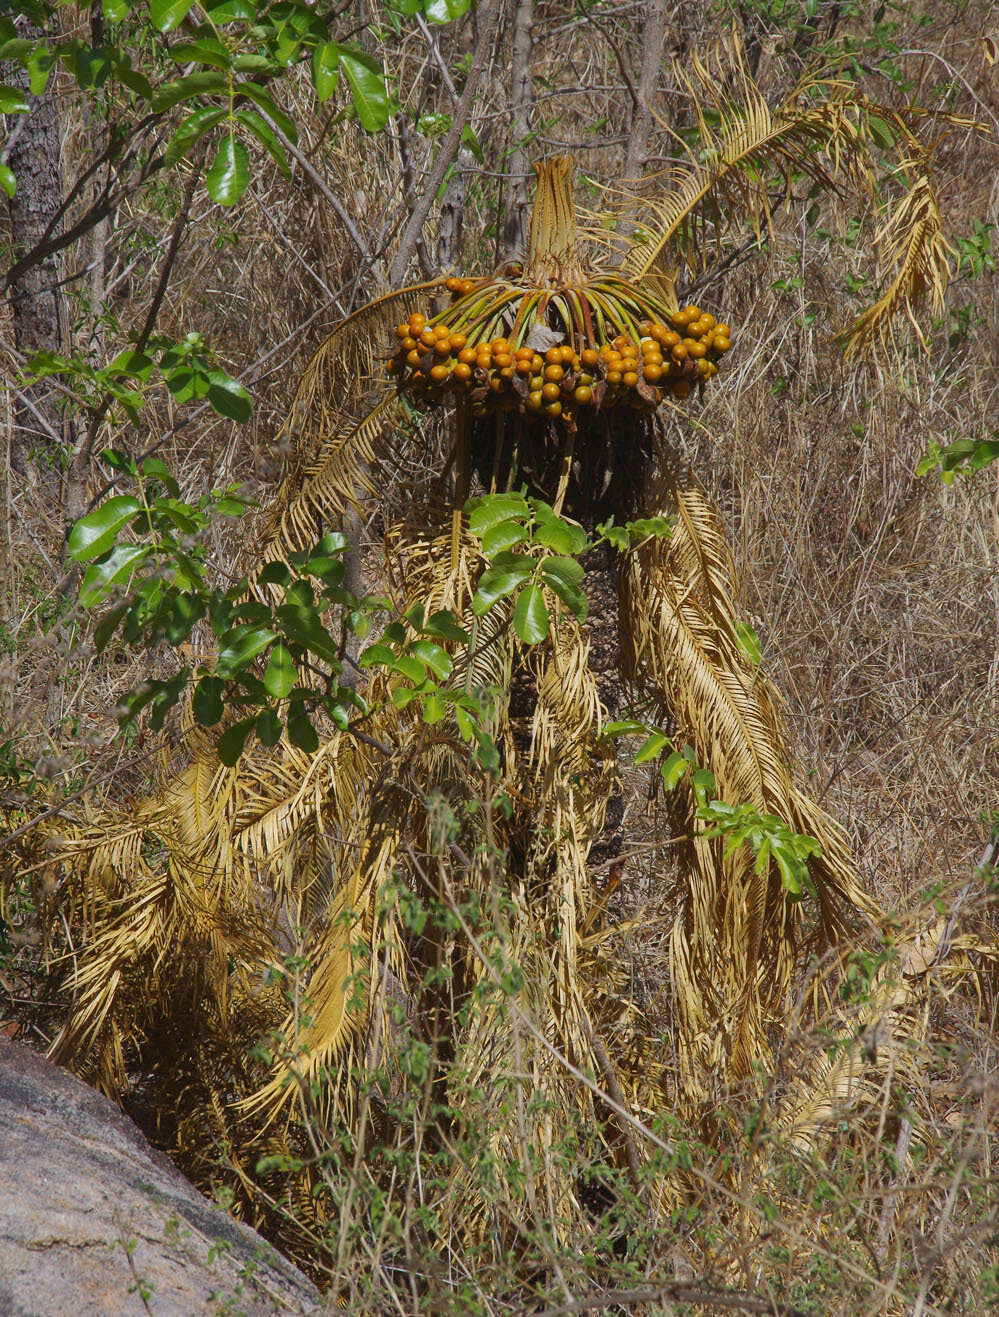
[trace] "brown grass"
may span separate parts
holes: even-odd
[[[870,352],[846,363],[834,338],[860,309],[848,281],[875,268],[870,246],[855,246],[836,202],[825,200],[812,228],[794,207],[771,249],[696,292],[699,302],[735,326],[735,347],[703,403],[677,410],[673,434],[721,513],[739,573],[741,611],[760,636],[766,669],[781,694],[799,780],[848,829],[865,886],[898,920],[902,946],[935,898],[947,908],[972,880],[954,931],[995,938],[995,913],[973,876],[999,796],[999,467],[947,486],[914,470],[930,443],[995,434],[999,326],[994,271],[959,272],[927,351],[906,345],[896,361]],[[521,1250],[506,1270],[430,1244],[432,1233],[413,1225],[414,1203],[447,1214],[447,1174],[420,1199],[412,1178],[395,1183],[387,1202],[406,1221],[404,1249],[374,1224],[380,1189],[364,1166],[323,1174],[345,1201],[335,1259],[319,1268],[355,1312],[418,1311],[429,1293],[451,1312],[718,1311],[723,1302],[762,1312],[981,1311],[999,1292],[995,1240],[995,972],[975,959],[981,992],[959,978],[933,973],[921,998],[932,1043],[916,1060],[923,1088],[909,1094],[918,1156],[896,1172],[891,1159],[906,1139],[892,1063],[859,1108],[830,1119],[822,1146],[801,1150],[764,1122],[749,1137],[734,1115],[729,1144],[698,1147],[695,1131],[635,1132],[643,1151],[679,1141],[689,1152],[688,1197],[670,1239],[643,1237],[643,1213],[633,1203],[597,1246],[604,1198],[594,1188],[592,1216],[553,1261],[545,1210],[508,1185],[496,1188],[491,1207],[506,1230],[517,1217]],[[253,387],[255,418],[244,431],[202,412],[191,423],[164,395],[153,398],[141,430],[106,435],[139,451],[156,441],[190,494],[242,479],[266,505],[289,454],[272,444],[307,356],[333,322],[376,293],[403,216],[393,143],[315,114],[304,87],[294,93],[306,154],[367,235],[383,235],[387,257],[356,280],[357,259],[339,222],[301,171],[289,184],[263,159],[244,204],[224,216],[200,193],[160,326],[176,337],[198,327],[226,367]],[[46,647],[63,582],[61,514],[47,474],[37,484],[5,484],[3,720],[41,783],[27,800],[8,795],[7,818],[16,827],[42,802],[84,818],[83,785],[116,804],[135,797],[150,781],[158,749],[154,739],[115,740],[109,711],[139,678],[170,669],[174,654],[93,656]],[[952,239],[968,236],[974,218],[997,224],[997,93],[981,51],[989,6],[930,7],[904,15],[899,64],[926,104],[978,117],[990,132],[944,135],[937,157]],[[606,32],[636,67],[638,5],[599,6],[600,28],[561,6],[538,7],[534,67],[550,79],[539,95],[539,148],[573,151],[580,171],[601,185],[620,181],[629,103]],[[646,774],[625,775],[625,873],[611,907],[634,930],[615,945],[636,1003],[659,1023],[668,1057],[671,1008],[661,991],[671,911],[660,877],[670,842],[646,818]],[[464,269],[489,269],[498,255],[495,235],[508,120],[505,57],[500,47],[473,122],[486,153],[486,171],[469,181]],[[44,1045],[58,1026],[29,919],[0,980],[6,1014]],[[171,192],[160,185],[118,221],[122,244],[161,237]],[[124,333],[141,320],[156,257],[143,255],[111,299]],[[396,55],[401,89],[428,85],[426,110],[448,104],[416,35]],[[253,557],[253,523],[217,534],[213,548],[223,572]],[[674,149],[665,126],[684,122],[685,105],[667,84],[652,153],[667,159]],[[789,76],[777,32],[764,39],[759,78],[773,90]],[[9,876],[44,860],[40,830],[7,847]],[[790,1029],[773,1092],[795,1071],[797,1048],[816,1046]],[[691,31],[688,11],[676,11],[673,41],[705,47],[717,31]],[[586,1132],[566,1131],[567,1154],[587,1170]],[[276,1235],[309,1251],[275,1207],[269,1222]],[[437,34],[450,68],[465,37],[448,29]],[[902,101],[902,93],[870,72],[870,95]],[[769,1158],[768,1204],[751,1172]],[[415,1130],[426,1096],[407,1090]],[[623,1262],[621,1238],[636,1240],[634,1266]]]

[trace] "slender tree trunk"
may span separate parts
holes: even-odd
[[[482,0],[475,14],[478,24],[478,32],[472,52],[471,64],[466,82],[452,116],[452,125],[441,144],[437,159],[406,225],[390,270],[390,282],[393,287],[401,286],[411,259],[422,233],[422,228],[432,207],[445,176],[458,151],[462,132],[470,118],[475,94],[487,65],[498,18],[498,0]]]
[[[642,59],[638,87],[638,102],[633,108],[630,136],[624,170],[625,181],[636,184],[646,164],[652,119],[652,106],[656,95],[665,35],[665,0],[646,0],[646,10],[642,33]]]
[[[511,135],[513,146],[509,159],[511,181],[504,224],[504,242],[507,255],[525,249],[527,234],[529,156],[525,142],[530,130],[530,114],[533,103],[533,89],[531,73],[531,53],[534,0],[516,0],[512,43],[511,99]]]
[[[12,264],[36,246],[61,200],[59,121],[55,95],[51,88],[39,98],[28,94],[31,112],[19,127],[6,161],[17,179],[17,193],[8,202],[12,236]],[[62,345],[58,288],[59,272],[55,255],[51,255],[26,270],[11,286],[14,339],[18,351],[26,355],[43,350],[59,350]],[[15,398],[10,464],[24,472],[35,454],[53,455],[63,444],[63,418],[54,392],[43,382],[30,387]],[[9,65],[3,71],[3,80],[28,91],[27,75],[19,66]],[[24,35],[29,38],[40,35],[37,29],[25,28]]]
[[[476,162],[473,153],[467,146],[462,146],[458,152],[454,171],[448,184],[448,189],[442,202],[438,234],[436,270],[447,270],[459,262],[463,243],[463,222],[469,173],[475,170]]]

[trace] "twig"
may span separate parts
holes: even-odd
[[[317,189],[333,208],[362,258],[369,259],[369,247],[357,227],[342,203],[305,155],[299,149],[286,135],[277,123],[269,117],[261,107],[255,105],[255,111],[265,120],[281,141],[285,149],[296,161]]]
[[[468,122],[475,93],[487,64],[487,58],[498,18],[499,0],[484,0],[478,12],[479,34],[472,52],[470,70],[460,98],[455,108],[450,129],[441,146],[435,165],[425,183],[423,191],[415,206],[403,233],[399,248],[390,269],[389,281],[392,286],[401,285],[421,234],[422,228],[459,147],[462,133]]]

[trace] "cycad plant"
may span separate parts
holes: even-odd
[[[280,576],[266,567],[310,550],[329,530],[377,524],[385,554],[353,561],[355,588],[386,596],[396,619],[388,647],[417,665],[360,660],[352,671],[365,714],[322,731],[318,745],[253,743],[233,766],[220,765],[208,736],[193,729],[154,797],[65,841],[57,857],[76,940],[66,976],[66,1019],[52,1051],[115,1094],[141,1084],[167,1141],[200,1180],[212,1179],[221,1151],[245,1209],[263,1215],[280,1157],[292,1158],[296,1225],[274,1227],[302,1253],[315,1246],[307,1227],[333,1208],[315,1189],[343,1140],[357,1154],[372,1137],[409,1146],[393,1084],[422,1086],[435,1113],[418,1137],[448,1152],[453,1234],[508,1248],[519,1227],[491,1215],[481,1167],[535,1161],[531,1208],[569,1235],[583,1195],[577,1165],[554,1154],[560,1130],[589,1129],[589,1157],[624,1166],[635,1190],[647,1191],[635,1126],[678,1112],[710,1135],[721,1102],[765,1090],[799,977],[816,957],[829,969],[857,926],[878,916],[855,879],[843,831],[794,785],[773,693],[750,652],[732,605],[733,566],[716,516],[670,440],[676,416],[704,389],[724,386],[725,355],[738,333],[674,293],[747,226],[762,241],[797,182],[865,198],[874,192],[876,147],[892,142],[906,192],[882,227],[886,292],[854,325],[852,344],[888,340],[892,314],[943,290],[948,258],[925,151],[911,124],[832,79],[807,78],[773,110],[730,52],[723,65],[687,64],[701,135],[671,177],[655,180],[626,252],[606,224],[577,230],[568,160],[541,163],[528,250],[490,277],[442,279],[388,293],[343,322],[318,351],[301,381],[284,430],[297,454],[269,516],[249,590],[262,602],[281,598]],[[661,750],[674,858],[659,887],[672,924],[663,965],[668,1039],[637,997],[619,954],[636,930],[615,926],[607,879],[590,864],[619,781],[619,756],[590,664],[580,558],[599,539],[617,568],[624,688],[638,715],[612,732],[644,729],[643,759]],[[822,1056],[787,1088],[780,1117],[804,1136],[857,1081],[856,1066]],[[474,1156],[467,1151],[487,1093],[496,1100]],[[660,1181],[660,1206],[683,1188]],[[819,984],[808,999],[817,1013],[827,1001]]]

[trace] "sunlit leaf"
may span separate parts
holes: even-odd
[[[230,133],[222,139],[211,168],[204,179],[210,196],[218,205],[229,206],[235,204],[245,193],[250,181],[249,157],[245,146]]]
[[[297,670],[291,654],[283,644],[277,643],[274,647],[264,675],[264,685],[269,694],[278,699],[284,699],[293,688],[297,680]]]
[[[119,532],[142,507],[141,501],[132,496],[114,496],[75,523],[68,540],[68,551],[77,561],[84,562],[100,556],[111,548]]]
[[[513,618],[514,629],[522,642],[529,645],[539,643],[547,637],[549,629],[549,616],[542,589],[536,585],[530,585],[521,592],[516,601]]]
[[[350,85],[353,101],[361,126],[368,132],[379,132],[388,121],[389,111],[388,95],[381,67],[376,60],[360,51],[341,49],[340,56],[341,67]]]

